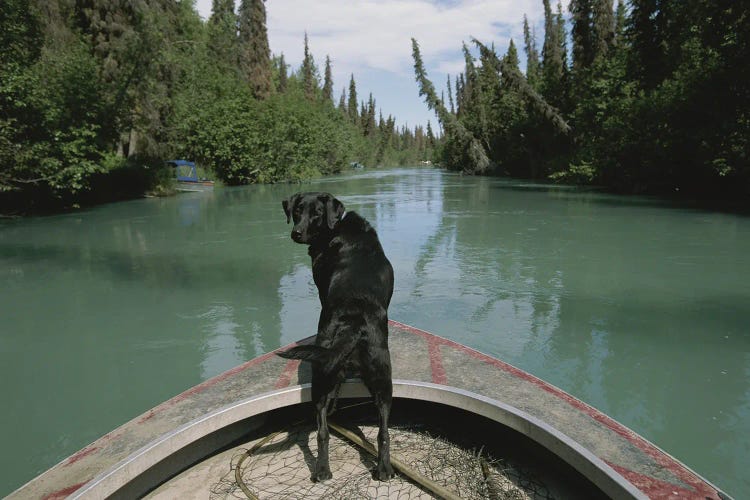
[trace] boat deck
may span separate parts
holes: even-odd
[[[727,498],[712,485],[675,459],[631,430],[563,391],[515,367],[456,343],[391,320],[389,343],[392,358],[395,396],[434,393],[446,387],[446,403],[465,394],[478,395],[477,405],[496,403],[512,410],[511,426],[539,442],[542,428],[547,448],[565,450],[573,448],[601,471],[605,471],[625,485],[621,493],[609,495],[635,498],[689,498],[716,499]],[[150,447],[155,440],[202,419],[207,414],[221,411],[251,397],[280,391],[302,402],[309,392],[290,390],[310,382],[310,372],[308,364],[281,358],[268,352],[188,390],[127,423],[64,460],[11,494],[9,498],[30,498],[53,499],[74,496],[99,497],[91,484],[102,483],[111,470],[128,468],[127,459]],[[586,475],[586,464],[574,457],[567,462]]]
[[[457,412],[444,412],[431,405],[413,405],[406,411],[396,412],[390,426],[391,457],[410,467],[416,474],[428,478],[462,499],[481,500],[489,498],[523,500],[572,499],[605,499],[604,495],[569,467],[553,460],[539,448],[510,438],[507,433],[495,433],[472,418],[464,418]],[[315,459],[316,435],[314,424],[309,417],[304,424],[281,424],[284,430],[270,433],[260,432],[193,465],[148,493],[145,498],[151,500],[169,500],[175,498],[245,498],[243,486],[259,498],[386,498],[418,500],[436,498],[431,490],[400,474],[386,482],[375,480],[372,473],[376,465],[375,458],[335,432],[331,435],[329,455],[334,478],[315,484],[310,479]],[[345,422],[371,444],[376,442],[378,427],[373,418],[376,412],[372,403],[362,406],[360,415],[353,415],[343,401],[334,416],[336,422]],[[303,413],[310,417],[314,409],[308,404]]]

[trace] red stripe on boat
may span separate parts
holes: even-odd
[[[70,456],[63,464],[64,467],[70,465],[99,450],[98,445],[93,447],[87,447]]]
[[[289,386],[294,373],[298,368],[301,361],[292,359],[293,360],[288,360],[286,364],[274,387],[276,389],[281,389]]]
[[[433,383],[444,385],[447,385],[447,378],[443,364],[442,355],[440,348],[440,343],[437,337],[427,338],[429,361],[430,359],[431,376]]]
[[[652,499],[679,500],[687,498],[697,498],[704,499],[719,498],[713,489],[709,489],[708,485],[704,484],[702,489],[689,489],[682,486],[652,477],[606,461],[609,466]]]
[[[49,494],[43,497],[42,496],[42,500],[55,500],[65,498],[69,496],[85,485],[88,481],[84,482],[78,483],[56,491]]]

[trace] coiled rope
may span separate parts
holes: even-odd
[[[460,500],[457,495],[439,484],[423,476],[395,457],[391,456],[391,464],[393,468],[431,493],[435,496],[449,500]],[[235,469],[235,479],[237,484],[249,500],[261,500],[247,486],[242,476],[242,464],[257,451],[285,431],[277,431],[267,436],[255,444],[240,457]],[[373,456],[377,457],[377,450],[373,444],[334,422],[329,420],[328,425],[335,432],[350,442],[358,446]],[[304,424],[306,421],[299,421],[292,424],[291,429]],[[368,403],[358,403],[343,408],[347,409]]]

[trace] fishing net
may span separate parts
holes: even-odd
[[[288,431],[276,433],[262,442],[257,440],[235,449],[231,457],[230,469],[210,490],[212,499],[247,498],[240,482],[258,499],[293,499],[314,498],[337,499],[370,498],[411,499],[436,498],[431,492],[400,474],[386,483],[374,480],[372,471],[376,468],[376,459],[346,439],[331,433],[330,444],[330,463],[333,479],[318,483],[311,482],[310,477],[316,454],[316,434],[312,425],[298,425]],[[419,474],[441,485],[463,499],[547,499],[555,497],[532,471],[502,458],[492,456],[483,449],[468,449],[418,426],[390,426],[391,455],[407,465]],[[359,425],[356,433],[375,444],[378,430],[377,425]]]

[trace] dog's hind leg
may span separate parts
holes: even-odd
[[[395,475],[390,460],[390,441],[388,427],[388,422],[391,408],[392,398],[392,387],[389,379],[388,384],[388,388],[381,393],[375,395],[375,401],[379,414],[378,451],[378,461],[376,473],[377,480],[386,481],[390,479]]]
[[[381,481],[387,481],[395,475],[390,460],[390,441],[388,427],[389,419],[392,403],[392,387],[390,358],[387,348],[376,348],[371,350],[370,363],[363,365],[362,370],[363,379],[373,397],[379,416],[378,449],[378,460],[375,478]]]
[[[332,478],[329,462],[329,445],[330,433],[327,421],[328,411],[329,405],[336,391],[336,386],[331,387],[320,373],[319,367],[313,367],[313,379],[312,386],[313,390],[312,399],[315,406],[317,429],[317,451],[318,455],[311,478],[313,482],[323,481]]]

